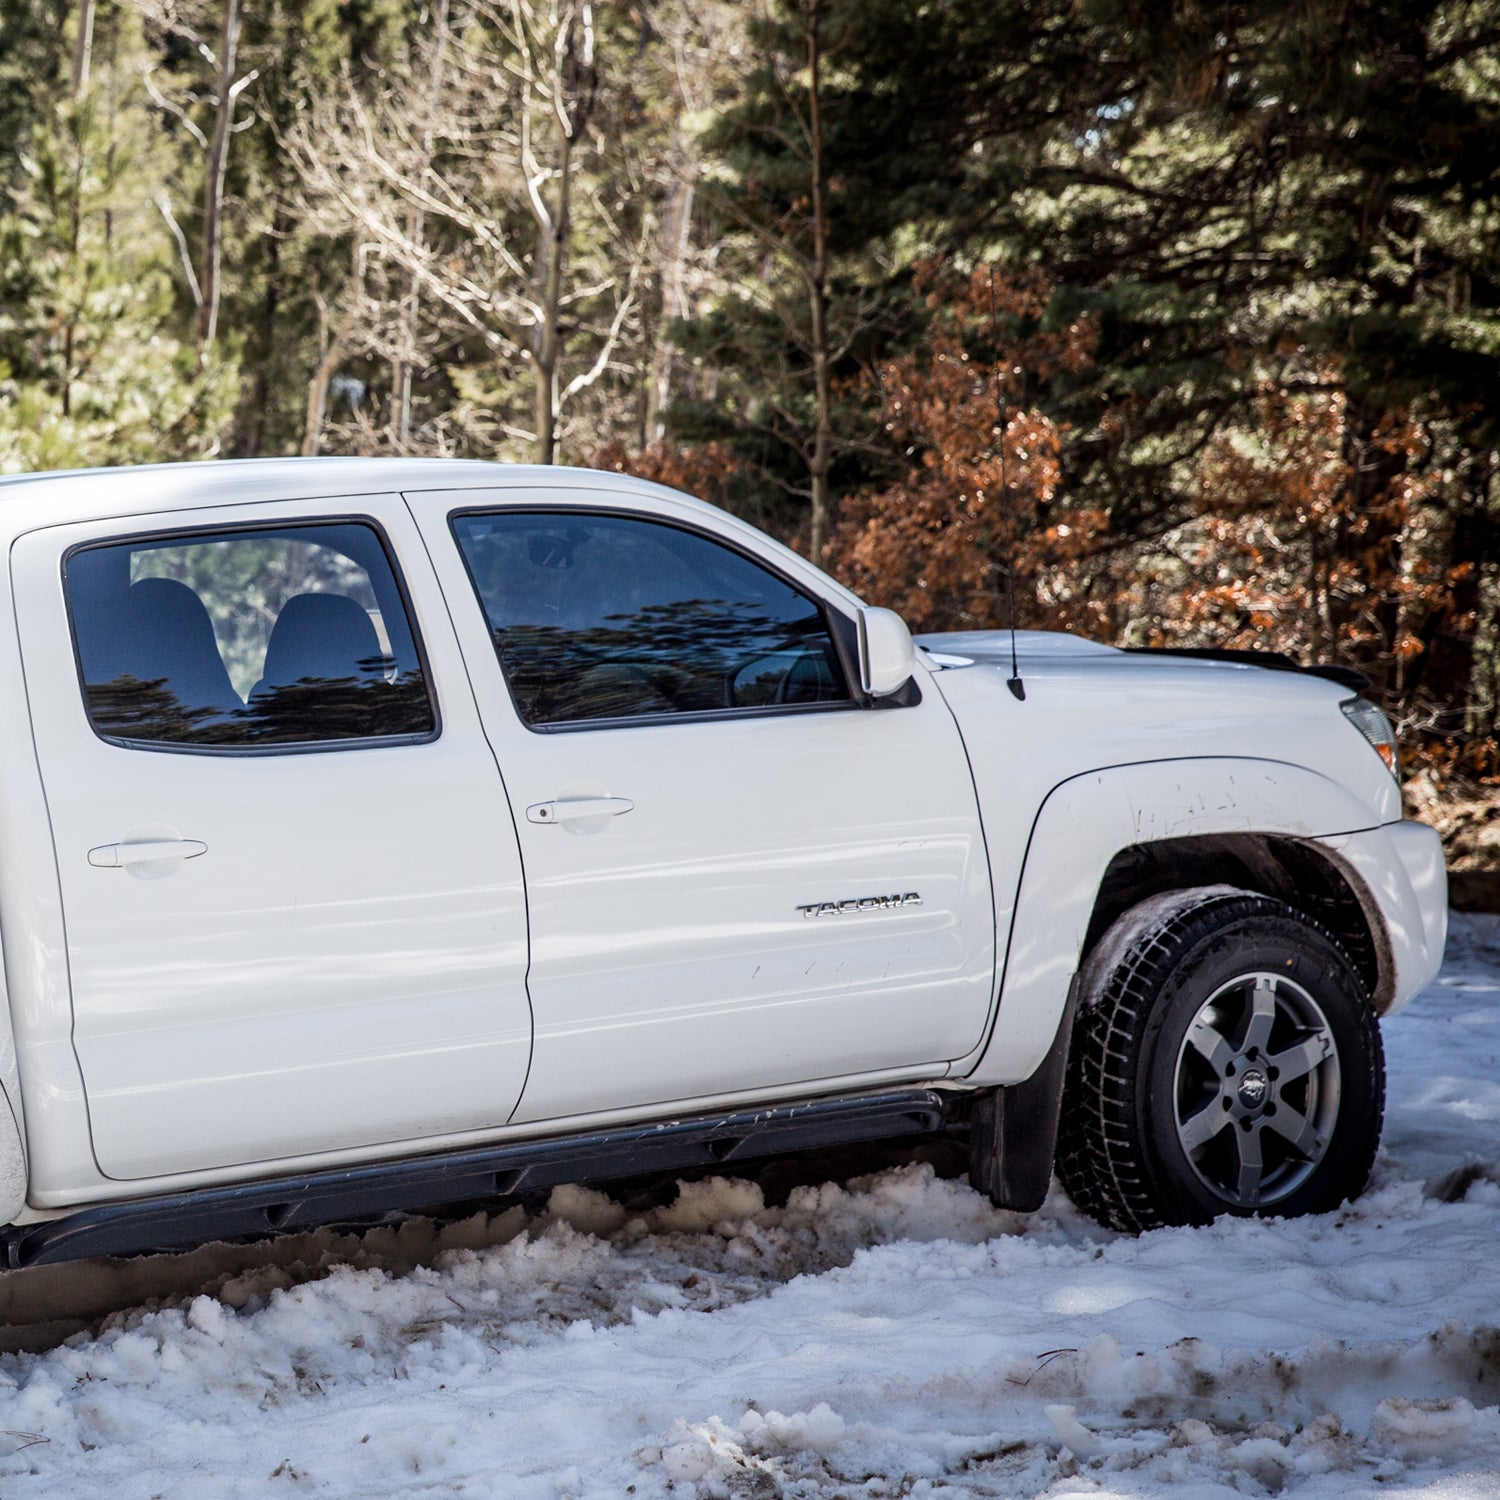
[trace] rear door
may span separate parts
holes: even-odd
[[[536,1120],[866,1075],[932,1073],[979,1041],[995,977],[993,914],[973,785],[955,723],[935,690],[904,706],[870,711],[857,706],[830,617],[810,591],[726,540],[669,517],[620,511],[617,496],[514,492],[408,496],[428,537],[505,779],[523,846],[531,924],[535,1059],[517,1120]]]
[[[38,530],[15,544],[12,566],[30,708],[52,827],[65,912],[74,1028],[96,1158],[106,1176],[137,1179],[491,1129],[507,1122],[520,1094],[530,1054],[524,899],[514,827],[435,582],[405,506],[394,496],[237,507]]]

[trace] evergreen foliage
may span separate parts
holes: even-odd
[[[7,0],[0,12],[0,468],[318,451],[447,453],[589,462],[687,481],[804,548],[931,625],[993,620],[1013,588],[1023,618],[1143,642],[1266,644],[1360,664],[1433,761],[1495,774],[1500,681],[1500,0],[1234,0],[1211,7],[1115,0],[677,0],[267,0]],[[1025,483],[989,472],[1010,441],[1047,464]],[[984,377],[999,374],[1006,412],[991,417]]]
[[[64,35],[70,0],[8,0],[0,10],[0,189],[12,184],[19,174],[21,154],[29,144],[32,126],[40,120],[42,101],[49,97],[67,68],[68,58]]]
[[[167,246],[151,205],[153,135],[128,70],[139,37],[124,13],[105,18],[109,63],[73,96],[61,81],[32,101],[39,114],[17,156],[18,177],[0,213],[0,472],[198,457],[215,453],[232,391],[232,363],[202,360],[175,335]]]

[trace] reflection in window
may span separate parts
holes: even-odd
[[[118,739],[226,748],[429,734],[436,724],[416,644],[389,562],[373,528],[350,523],[142,541],[81,549],[66,562],[67,588],[89,715],[97,732]]]
[[[512,695],[524,721],[534,725],[848,701],[834,645],[818,605],[787,583],[733,551],[690,532],[634,517],[512,513],[454,518],[455,534],[483,603]]]

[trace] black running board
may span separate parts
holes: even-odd
[[[10,1269],[87,1257],[178,1250],[218,1240],[253,1240],[322,1226],[535,1192],[566,1183],[602,1181],[648,1173],[704,1167],[813,1148],[934,1133],[968,1106],[968,1096],[927,1089],[907,1089],[862,1095],[827,1097],[750,1111],[667,1119],[592,1133],[522,1141],[188,1191],[87,1208],[58,1219],[0,1230],[6,1264]]]

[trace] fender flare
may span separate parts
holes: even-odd
[[[1369,829],[1379,821],[1374,812],[1340,784],[1307,768],[1274,761],[1232,757],[1201,757],[1120,765],[1079,774],[1056,785],[1038,808],[1023,860],[996,1005],[987,1034],[975,1053],[954,1063],[950,1075],[978,1085],[1014,1085],[1032,1077],[1053,1046],[1076,973],[1103,875],[1114,857],[1129,846],[1198,835],[1253,833],[1304,839],[1327,839]]]

